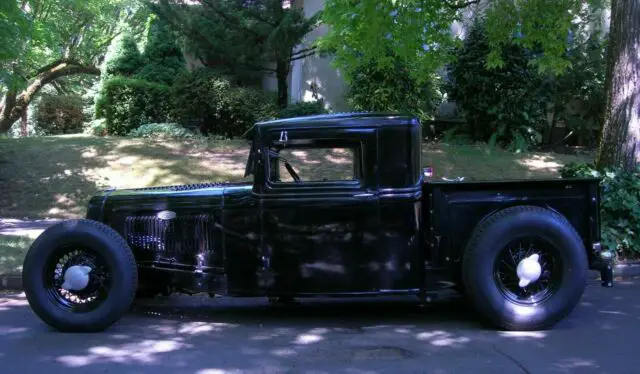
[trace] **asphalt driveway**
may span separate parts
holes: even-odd
[[[21,295],[8,293],[0,295],[0,373],[191,373],[202,374],[235,373],[557,373],[638,373],[640,369],[640,281],[619,282],[614,289],[604,289],[595,283],[589,286],[582,303],[569,318],[550,331],[515,333],[495,331],[480,325],[471,310],[459,300],[442,301],[420,310],[411,298],[397,298],[349,300],[303,300],[302,306],[270,307],[263,299],[211,299],[203,297],[173,297],[137,305],[127,317],[104,333],[88,334],[64,334],[52,331],[36,318]]]

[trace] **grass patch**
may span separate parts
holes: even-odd
[[[103,138],[81,135],[22,138],[0,138],[0,217],[26,219],[59,218],[75,218],[85,215],[85,206],[90,196],[100,189],[111,187],[124,188],[219,181],[242,181],[249,145],[246,141],[199,140],[167,140],[109,137]],[[423,165],[434,166],[437,178],[462,176],[477,180],[549,178],[559,178],[558,170],[567,162],[591,162],[593,155],[580,156],[551,153],[532,153],[516,154],[483,146],[423,144]],[[308,173],[330,175],[333,169],[318,167],[318,157],[339,159],[335,156],[303,154],[295,164],[301,175]]]
[[[28,237],[12,235],[0,235],[0,274],[9,274],[20,273],[22,270],[23,261],[26,254],[34,239]]]

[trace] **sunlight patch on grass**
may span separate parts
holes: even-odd
[[[548,170],[554,172],[558,172],[563,165],[559,162],[551,157],[546,155],[535,155],[516,161],[523,165],[532,170]]]

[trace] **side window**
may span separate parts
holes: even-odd
[[[352,145],[336,145],[332,146],[317,144],[303,146],[293,145],[271,147],[269,154],[270,163],[269,172],[269,181],[276,183],[285,183],[289,184],[356,181],[360,179],[359,147]]]

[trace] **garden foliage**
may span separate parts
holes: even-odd
[[[172,101],[172,116],[179,123],[196,126],[205,135],[218,135],[226,137],[237,137],[245,133],[255,122],[274,118],[278,115],[274,96],[258,88],[248,87],[241,87],[233,85],[230,78],[210,69],[205,68],[181,75],[176,81],[171,91]]]
[[[85,118],[83,111],[83,102],[81,96],[71,95],[42,95],[40,100],[36,109],[35,117],[37,132],[43,135],[56,135],[77,133],[81,132]]]
[[[105,123],[108,134],[113,135],[125,135],[142,124],[168,121],[171,107],[171,91],[169,86],[144,80],[121,77],[116,77],[104,82],[100,97],[96,103],[96,117],[106,119]]]
[[[462,137],[470,141],[487,142],[491,145],[499,145],[515,151],[523,151],[533,146],[549,143],[551,129],[561,120],[570,132],[566,142],[578,145],[593,145],[601,113],[604,94],[604,45],[598,31],[584,32],[578,28],[572,33],[574,39],[567,44],[566,58],[572,65],[561,75],[543,73],[535,66],[534,61],[541,51],[535,48],[529,49],[520,44],[510,44],[502,47],[501,66],[493,68],[486,67],[491,49],[485,25],[479,21],[473,25],[463,46],[457,50],[457,59],[449,65],[446,87],[451,100],[455,101],[463,113],[467,124],[448,130],[446,138]]]
[[[640,170],[633,172],[626,172],[620,169],[614,169],[610,168],[599,170],[590,164],[576,164],[572,163],[565,165],[561,171],[562,178],[581,177],[595,177],[602,178],[603,195],[601,205],[602,242],[608,248],[615,251],[620,258],[631,257],[636,258],[640,256]]]

